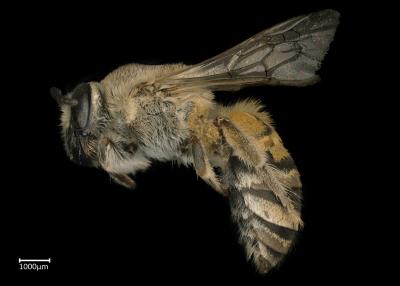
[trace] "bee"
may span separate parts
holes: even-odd
[[[174,64],[158,65],[127,64],[116,69],[99,82],[87,82],[79,84],[71,92],[63,94],[60,89],[52,87],[49,92],[61,108],[62,137],[68,157],[77,164],[105,170],[116,183],[128,188],[135,188],[134,174],[149,168],[152,161],[175,161],[193,167],[198,176],[218,192],[229,199],[233,219],[238,225],[240,242],[244,245],[248,259],[253,261],[258,272],[267,273],[281,262],[294,244],[296,236],[303,226],[301,215],[302,196],[300,175],[292,158],[275,129],[271,117],[258,101],[249,99],[226,106],[215,103],[213,91],[222,90],[237,90],[246,86],[263,85],[305,86],[316,83],[320,78],[316,74],[333,38],[339,22],[339,13],[333,10],[325,10],[294,18],[259,33],[238,45],[210,59],[195,65]]]

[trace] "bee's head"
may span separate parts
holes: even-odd
[[[100,83],[91,82],[89,83],[82,83],[76,86],[72,92],[63,95],[60,89],[53,87],[50,90],[51,95],[58,103],[62,111],[61,121],[64,143],[67,154],[71,160],[78,164],[88,166],[98,166],[98,156],[97,143],[106,125],[107,119],[107,111],[102,93]]]

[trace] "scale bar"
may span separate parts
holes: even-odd
[[[51,259],[50,258],[46,259],[22,259],[20,258],[18,259],[19,263],[24,262],[46,262],[50,263],[51,261]]]

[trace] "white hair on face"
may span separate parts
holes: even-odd
[[[150,166],[151,162],[144,156],[143,152],[139,151],[134,154],[134,156],[125,159],[118,153],[113,149],[109,143],[105,149],[104,159],[100,163],[103,169],[111,173],[125,174],[134,173],[138,171],[144,170]]]

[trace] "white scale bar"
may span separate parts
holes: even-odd
[[[19,263],[24,262],[46,262],[50,263],[51,261],[50,257],[49,259],[23,259],[19,258]]]

